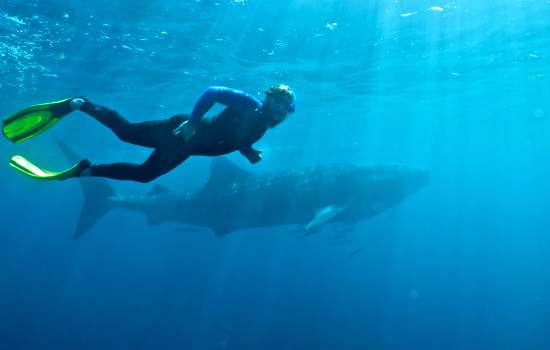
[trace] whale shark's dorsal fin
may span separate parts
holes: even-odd
[[[238,180],[244,179],[250,176],[252,174],[244,170],[235,165],[227,159],[221,157],[217,157],[212,161],[210,171],[210,177],[208,181],[205,186],[205,188],[211,188],[224,187]]]
[[[147,194],[150,196],[161,195],[170,192],[167,188],[162,185],[158,184],[156,184]]]

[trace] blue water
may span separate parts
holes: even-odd
[[[297,113],[258,142],[265,160],[251,167],[237,153],[228,158],[249,171],[260,172],[331,163],[405,163],[430,169],[432,181],[429,186],[386,213],[361,223],[349,234],[350,244],[338,244],[327,238],[330,232],[303,238],[272,228],[236,232],[219,239],[209,232],[185,233],[175,224],[148,226],[144,216],[122,210],[110,211],[82,240],[71,239],[83,200],[77,182],[44,183],[25,178],[7,166],[0,167],[0,349],[532,349],[550,349],[550,249],[548,203],[550,188],[550,125],[550,0],[463,1],[331,0],[108,1],[58,0],[29,1],[3,0],[0,4],[0,113],[5,116],[27,105],[82,94],[137,121],[189,112],[195,100],[208,85],[225,85],[261,95],[267,85],[280,82],[291,84],[298,96]],[[67,166],[54,140],[60,138],[83,155],[98,162],[145,159],[147,150],[120,142],[110,132],[82,114],[71,115],[46,134],[17,146],[1,141],[0,157],[4,163],[16,152],[55,168]],[[198,156],[156,181],[176,191],[197,189],[207,180],[210,159]],[[148,192],[149,185],[112,182],[118,192],[132,194]]]

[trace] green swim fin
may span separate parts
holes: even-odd
[[[19,143],[31,138],[45,131],[54,125],[63,117],[73,111],[70,105],[71,98],[47,103],[34,105],[30,107],[26,108],[3,120],[2,132],[7,139],[15,143]]]
[[[80,172],[91,165],[89,161],[86,158],[65,171],[57,172],[50,171],[40,168],[23,157],[18,155],[12,157],[9,164],[16,169],[22,173],[33,178],[43,180],[64,180],[73,177],[79,176]]]

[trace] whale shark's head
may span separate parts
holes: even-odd
[[[345,176],[345,180],[339,181],[343,185],[343,189],[349,193],[349,197],[353,198],[355,203],[361,203],[367,208],[371,215],[377,214],[394,206],[407,197],[413,194],[428,185],[430,181],[430,176],[428,171],[421,168],[402,165],[378,165],[376,166],[357,166],[349,170]]]
[[[422,168],[403,165],[388,165],[386,166],[379,166],[377,172],[380,179],[381,183],[387,183],[388,185],[395,186],[395,191],[405,197],[411,195],[429,184],[430,180],[430,176],[428,171]]]
[[[398,193],[402,196],[408,196],[428,185],[430,181],[430,176],[428,171],[422,168],[398,164],[398,165],[359,166],[358,165],[355,176],[358,185],[370,186],[374,184],[385,187],[391,186],[394,192]]]

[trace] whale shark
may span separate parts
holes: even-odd
[[[93,227],[95,223],[112,209],[121,208],[146,215],[149,226],[167,222],[174,222],[197,228],[208,228],[219,237],[238,230],[288,225],[295,225],[298,231],[313,232],[328,224],[338,224],[349,227],[395,207],[406,198],[428,185],[430,181],[429,172],[421,168],[398,164],[382,165],[360,165],[344,164],[316,166],[256,174],[242,169],[225,158],[215,157],[211,163],[210,176],[205,185],[196,190],[180,193],[171,191],[161,185],[156,185],[147,193],[136,195],[118,195],[108,181],[102,178],[78,178],[84,194],[84,202],[74,235],[75,239],[81,237]],[[81,158],[61,142],[60,146],[70,162]]]

